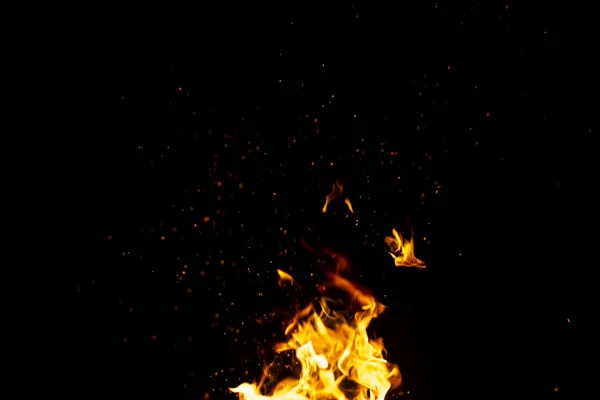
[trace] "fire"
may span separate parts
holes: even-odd
[[[300,366],[299,374],[280,380],[270,391],[267,387],[273,379],[267,367],[259,383],[244,383],[230,390],[238,395],[241,400],[383,400],[387,392],[401,383],[401,375],[397,366],[386,361],[385,350],[382,339],[372,339],[368,337],[367,329],[372,319],[378,317],[386,308],[366,291],[338,274],[340,263],[335,253],[332,258],[335,262],[336,272],[327,273],[327,282],[321,286],[322,290],[334,287],[348,294],[357,311],[351,313],[349,306],[343,311],[339,311],[339,303],[322,295],[316,303],[311,304],[297,313],[285,330],[286,341],[275,345],[276,353],[293,352]],[[287,273],[278,270],[281,281],[294,282],[293,278]]]
[[[279,276],[279,280],[278,282],[280,286],[284,286],[283,285],[284,282],[288,282],[292,284],[296,284],[296,282],[294,278],[289,274],[283,271],[278,269],[277,271]]]
[[[342,195],[344,185],[342,180],[337,179],[333,184],[331,193],[326,196],[326,201],[321,212],[326,213],[327,211],[328,205],[334,200]],[[344,201],[350,211],[353,215],[354,211],[352,205],[349,198],[345,198]]]
[[[349,209],[352,214],[354,213],[354,211],[352,207],[352,205],[349,198],[346,198],[345,201],[345,203]]]
[[[407,267],[426,268],[425,263],[419,259],[414,254],[414,234],[411,234],[410,240],[405,239],[394,229],[392,229],[393,236],[386,236],[384,240],[389,250],[388,252],[394,259],[396,267]]]

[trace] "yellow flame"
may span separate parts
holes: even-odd
[[[392,229],[393,236],[386,236],[384,240],[389,250],[388,252],[394,259],[396,267],[408,267],[425,268],[426,266],[424,262],[417,258],[414,254],[414,234],[411,235],[411,239],[409,240],[404,239],[395,229]]]
[[[279,280],[278,282],[281,287],[285,282],[288,282],[292,284],[296,284],[296,282],[294,278],[289,274],[281,270],[277,269],[277,272],[279,276]]]
[[[298,375],[288,377],[280,381],[267,394],[266,382],[273,378],[266,368],[259,383],[244,383],[230,390],[238,395],[241,400],[383,400],[390,388],[398,386],[401,382],[401,375],[397,366],[386,361],[384,345],[382,339],[369,339],[367,329],[371,321],[383,312],[385,307],[369,294],[338,274],[330,272],[326,286],[335,287],[348,293],[358,307],[358,311],[351,313],[339,311],[332,308],[334,301],[322,296],[316,304],[312,304],[297,313],[285,330],[287,341],[276,344],[275,349],[277,353],[293,351],[301,368]],[[279,277],[284,280],[294,279],[282,270]]]
[[[351,203],[349,198],[346,198],[345,201],[345,203],[348,207],[351,213],[354,213]]]
[[[342,180],[337,179],[333,184],[331,193],[326,196],[326,201],[321,212],[326,213],[329,205],[332,201],[336,199],[342,195],[344,185]],[[354,211],[349,198],[346,198],[344,201],[349,210],[353,215]]]

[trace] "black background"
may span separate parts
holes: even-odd
[[[79,10],[64,24],[65,74],[68,80],[68,156],[78,168],[68,168],[67,190],[76,189],[71,197],[73,253],[73,298],[67,345],[74,351],[63,378],[65,395],[79,398],[111,395],[158,398],[232,397],[225,389],[259,377],[257,347],[269,349],[278,326],[250,322],[273,307],[287,307],[274,278],[275,270],[294,267],[294,276],[306,282],[312,263],[297,242],[302,236],[349,254],[364,283],[390,308],[373,327],[386,341],[390,360],[399,363],[405,381],[404,396],[420,399],[454,396],[465,398],[530,396],[574,398],[585,353],[583,319],[588,292],[584,279],[591,239],[592,190],[590,146],[590,53],[566,44],[563,10],[548,4],[537,10],[508,2],[402,2],[401,6],[346,2],[249,5],[209,2],[192,7]],[[383,247],[383,236],[408,219],[415,231],[417,256],[428,264],[425,270],[397,269]],[[334,179],[343,179],[360,221],[358,227],[344,218],[343,204],[333,205],[336,215],[319,212]],[[189,266],[184,281],[175,280],[185,264]],[[243,322],[247,323],[237,336],[230,332]]]

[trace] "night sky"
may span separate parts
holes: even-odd
[[[335,0],[326,7],[297,1],[285,6],[207,2],[185,8],[83,11],[64,28],[66,88],[70,103],[68,180],[78,187],[68,206],[75,216],[68,234],[73,248],[66,258],[72,269],[69,333],[63,394],[69,398],[236,399],[227,388],[258,379],[281,328],[276,318],[292,311],[293,304],[277,284],[277,269],[283,269],[311,288],[319,279],[317,258],[300,245],[301,239],[346,254],[353,263],[353,276],[389,308],[372,325],[372,332],[385,339],[389,360],[399,364],[405,385],[388,396],[408,399],[577,398],[579,369],[585,357],[583,318],[587,293],[582,283],[592,227],[587,223],[595,182],[585,179],[588,145],[582,138],[591,136],[590,106],[584,86],[591,67],[584,60],[568,61],[559,7],[528,9],[518,2],[474,1],[406,1],[397,6]],[[414,229],[417,256],[427,264],[427,269],[396,268],[382,241],[395,227],[407,233]],[[340,199],[324,214],[320,211],[335,180],[340,178],[356,212],[350,215]]]

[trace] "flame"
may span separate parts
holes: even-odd
[[[277,272],[279,276],[279,278],[278,282],[279,286],[283,286],[285,282],[288,282],[293,285],[296,284],[297,286],[297,284],[294,278],[289,274],[283,271],[278,269]]]
[[[335,301],[323,296],[316,302],[299,311],[285,330],[286,341],[275,345],[275,350],[279,353],[293,351],[300,366],[300,374],[280,380],[272,390],[267,390],[266,383],[273,378],[266,368],[260,383],[244,383],[230,390],[238,395],[241,400],[383,400],[390,388],[400,385],[402,377],[397,366],[386,361],[384,345],[382,339],[369,339],[367,329],[372,319],[378,317],[386,308],[370,294],[336,272],[329,272],[324,287],[334,287],[345,291],[358,307],[358,311],[351,313],[334,309]],[[340,269],[340,263],[347,262],[342,258],[336,261],[337,254],[330,256],[334,262],[336,271]],[[282,271],[278,271],[280,278],[286,281],[294,278]]]
[[[345,200],[345,204],[347,205],[349,209],[352,214],[354,213],[352,206],[352,205],[349,198],[346,198]]]
[[[403,239],[401,235],[394,229],[392,229],[393,236],[386,236],[384,240],[389,250],[388,252],[394,259],[396,267],[407,267],[426,268],[425,263],[419,259],[414,254],[414,236],[411,229],[411,237],[410,241]]]
[[[326,196],[326,201],[321,212],[325,213],[327,212],[327,208],[330,203],[342,195],[344,185],[342,180],[337,179],[333,184],[331,193]],[[347,206],[349,210],[352,214],[354,213],[352,205],[349,198],[346,198],[344,201]]]

